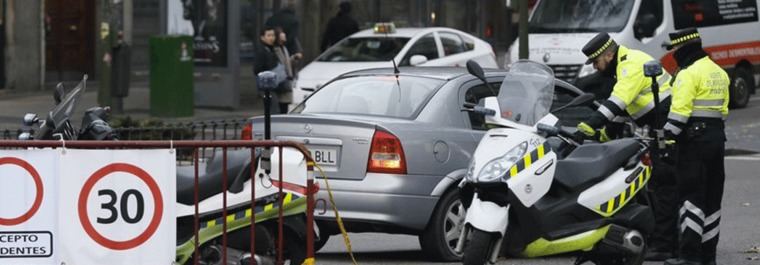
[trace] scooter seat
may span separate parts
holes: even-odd
[[[640,146],[636,140],[628,138],[610,141],[600,144],[585,144],[578,147],[574,150],[564,159],[558,161],[555,180],[562,186],[570,191],[583,190],[601,181],[625,164],[631,156],[635,155],[639,151]]]
[[[222,158],[223,154],[219,151],[214,155],[214,159],[206,166],[206,170],[199,172],[198,187],[199,202],[212,196],[221,193],[223,189],[223,172]],[[182,167],[177,167],[177,202],[187,205],[193,205],[195,200],[194,194],[195,174],[194,166],[184,166]],[[229,190],[236,181],[242,175],[243,167],[248,165],[250,158],[250,151],[246,150],[229,150],[227,158],[227,186]]]

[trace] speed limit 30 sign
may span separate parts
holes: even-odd
[[[60,231],[61,240],[67,243],[61,247],[61,261],[71,264],[170,264],[174,260],[176,241],[176,216],[175,212],[176,192],[176,178],[175,153],[168,150],[70,150],[63,156],[62,165],[78,165],[70,167],[64,166],[62,177],[60,199],[61,207],[74,210],[61,214],[59,225],[66,228]]]

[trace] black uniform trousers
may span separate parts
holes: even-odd
[[[674,157],[663,159],[653,159],[652,177],[650,182],[647,187],[648,192],[651,199],[650,204],[654,214],[656,225],[652,233],[649,237],[649,242],[650,250],[658,252],[662,252],[675,253],[677,248],[678,230],[678,210],[679,202],[677,194],[677,187],[675,171],[676,166]],[[674,152],[671,156],[676,156]],[[652,158],[656,157],[653,153]]]
[[[680,206],[679,213],[679,258],[700,262],[714,262],[716,257],[716,249],[719,237],[720,212],[725,178],[724,164],[725,142],[725,135],[723,131],[723,121],[707,123],[707,128],[703,127],[694,131],[694,125],[690,123],[679,138],[678,143],[677,181]]]
[[[677,194],[677,183],[675,174],[677,155],[675,150],[668,150],[669,157],[662,157],[663,151],[656,150],[650,153],[653,161],[652,174],[651,180],[647,186],[648,195],[651,200],[649,202],[655,218],[655,227],[652,233],[648,237],[648,243],[651,251],[675,253],[677,249],[678,229],[678,208],[680,203]],[[662,128],[666,122],[664,118],[657,122],[653,111],[652,111],[635,121],[640,126],[648,125],[652,128]],[[660,102],[660,117],[667,117],[671,103],[671,98],[669,97]]]

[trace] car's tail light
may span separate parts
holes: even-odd
[[[406,165],[404,152],[400,140],[394,135],[384,131],[376,130],[373,137],[368,159],[367,172],[382,173],[406,174]]]
[[[241,140],[252,140],[253,138],[253,131],[252,122],[248,122],[243,128],[241,132]]]
[[[649,152],[645,152],[645,153],[641,155],[641,162],[646,166],[650,166],[652,165],[652,161]]]

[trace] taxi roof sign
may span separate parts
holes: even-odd
[[[394,23],[392,22],[386,22],[384,23],[376,23],[374,27],[374,33],[394,33],[396,32],[396,28]]]

